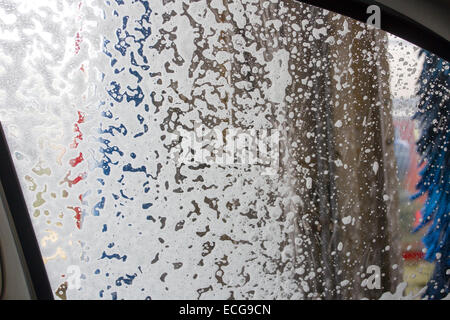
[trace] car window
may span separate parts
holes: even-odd
[[[292,0],[254,1],[130,1],[0,1],[0,115],[55,298],[66,299],[336,299],[421,298],[435,267],[422,242],[427,226],[414,233],[410,232],[422,223],[427,194],[413,200],[412,196],[426,189],[420,186],[425,146],[415,144],[423,134],[420,116],[413,116],[439,102],[423,103],[429,93],[440,95],[448,111],[448,84],[432,86],[423,65],[435,63],[433,71],[448,74],[448,63],[402,39],[342,15]],[[448,135],[448,124],[439,129]],[[449,166],[441,162],[442,173]]]

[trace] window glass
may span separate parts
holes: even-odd
[[[414,234],[410,231],[420,223],[427,195],[411,200],[419,190],[421,154],[416,152],[421,130],[413,116],[420,110],[420,101],[433,86],[427,87],[421,76],[426,55],[410,43],[344,16],[291,0],[187,1],[1,1],[0,6],[0,115],[55,297],[61,299],[334,299],[420,298],[435,266],[426,261],[422,240],[426,228]],[[441,61],[437,68],[448,75],[448,63]],[[446,96],[448,109],[448,86],[438,87]]]

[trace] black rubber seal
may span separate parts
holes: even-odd
[[[0,180],[2,184],[7,202],[20,243],[21,248],[24,256],[26,266],[28,270],[31,279],[33,290],[37,299],[42,300],[53,300],[54,298],[49,281],[37,239],[33,228],[31,220],[22,191],[7,142],[4,130],[0,122]]]

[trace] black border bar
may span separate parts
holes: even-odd
[[[362,22],[366,23],[369,16],[366,9],[371,5],[376,5],[380,7],[381,15],[381,29],[406,40],[441,57],[450,62],[450,42],[425,26],[403,14],[387,6],[376,1],[368,0],[295,0],[295,1],[308,4],[341,14]]]

